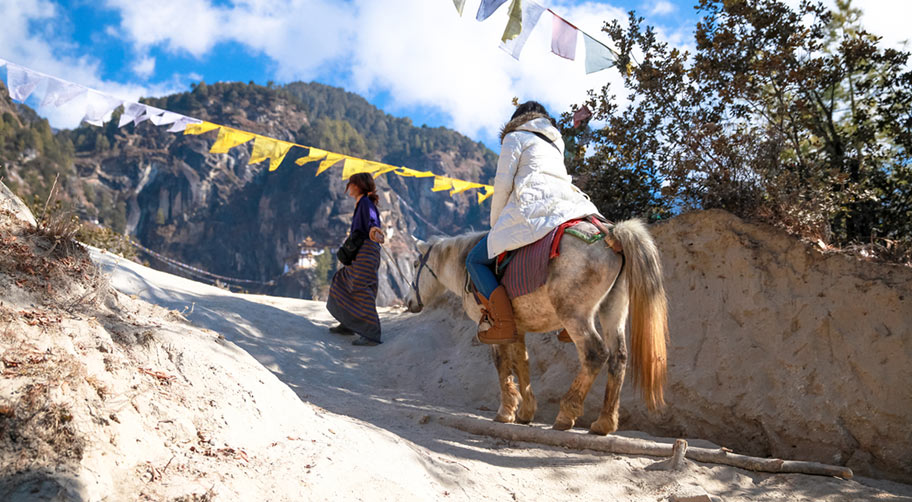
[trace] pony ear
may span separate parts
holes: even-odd
[[[429,246],[428,243],[419,239],[416,239],[416,246],[420,253],[424,253],[428,250]]]

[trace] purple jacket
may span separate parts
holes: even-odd
[[[363,196],[358,202],[355,209],[350,231],[353,235],[356,230],[364,233],[365,237],[369,236],[370,227],[378,227],[382,228],[381,222],[378,210],[368,196]]]

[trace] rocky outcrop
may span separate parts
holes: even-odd
[[[15,217],[25,222],[33,227],[36,226],[36,220],[27,206],[0,181],[0,210],[8,211]]]
[[[912,268],[862,261],[850,256],[825,252],[773,228],[748,223],[720,210],[685,214],[651,228],[663,257],[670,310],[670,341],[667,407],[661,414],[648,414],[628,384],[622,400],[622,426],[661,434],[704,438],[745,453],[847,465],[858,474],[912,481],[912,315]]]

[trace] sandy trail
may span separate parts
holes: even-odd
[[[705,492],[726,501],[797,501],[912,500],[912,486],[863,478],[850,481],[802,475],[765,475],[722,466],[691,464],[685,472],[670,473],[643,469],[660,459],[576,451],[470,435],[426,420],[430,413],[461,414],[491,420],[498,405],[498,391],[488,349],[471,342],[472,324],[460,313],[448,306],[415,316],[396,309],[381,309],[384,343],[376,347],[352,347],[349,337],[329,334],[326,329],[335,323],[321,302],[253,295],[240,295],[157,271],[95,250],[92,257],[112,276],[112,285],[122,292],[182,313],[195,324],[219,333],[245,350],[298,394],[302,401],[361,423],[363,434],[375,438],[379,447],[396,447],[396,466],[376,464],[390,461],[391,455],[374,451],[324,452],[328,455],[356,459],[334,473],[346,499],[379,500],[406,498],[460,500],[618,500],[647,501],[668,500],[671,494]],[[554,416],[557,401],[572,379],[573,350],[545,337],[529,341],[535,389],[540,404],[535,426],[543,428]],[[560,364],[545,365],[536,355],[559,354]],[[311,493],[312,498],[330,498],[330,493]],[[383,473],[384,482],[369,474]],[[634,432],[621,434],[646,438]],[[586,433],[581,428],[567,433]]]

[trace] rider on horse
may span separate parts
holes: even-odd
[[[514,343],[517,339],[512,305],[504,287],[500,285],[492,268],[499,254],[534,243],[568,220],[598,214],[598,210],[585,194],[573,184],[564,164],[564,144],[555,122],[539,102],[529,101],[518,106],[501,133],[502,147],[497,166],[491,208],[490,221],[491,231],[467,254],[466,267],[476,288],[476,297],[482,306],[483,316],[478,329],[478,340],[490,344]]]

